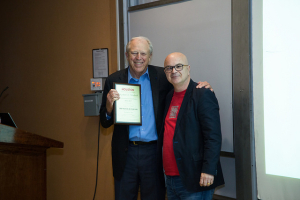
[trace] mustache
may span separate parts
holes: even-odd
[[[177,77],[181,76],[181,73],[177,72],[173,73],[172,72],[171,77]]]

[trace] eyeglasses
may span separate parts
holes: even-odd
[[[139,56],[138,55],[139,53],[141,57],[146,57],[147,55],[147,53],[141,52],[137,52],[133,51],[135,52],[130,52],[131,55],[135,57]]]
[[[183,66],[187,66],[189,65],[177,64],[174,66],[168,66],[164,67],[164,69],[165,73],[169,73],[173,71],[173,67],[176,71],[181,71],[183,68]]]

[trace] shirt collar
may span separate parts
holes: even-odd
[[[133,78],[130,72],[130,65],[128,68],[128,82],[132,79],[136,81],[139,81],[139,79]],[[145,76],[146,76],[150,79],[148,71],[148,66],[146,72],[140,77]]]

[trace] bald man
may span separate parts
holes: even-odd
[[[164,127],[159,135],[158,141],[158,145],[163,146],[163,152],[162,152],[164,172],[165,170],[168,200],[185,199],[183,200],[196,199],[211,200],[213,196],[214,190],[217,186],[224,184],[224,181],[219,159],[222,139],[221,132],[218,102],[213,92],[206,88],[196,89],[196,84],[190,77],[190,66],[185,55],[179,52],[175,52],[167,56],[164,63],[164,71],[169,82],[173,85],[174,89],[167,94],[164,115]]]

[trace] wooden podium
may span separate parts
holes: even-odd
[[[0,200],[46,200],[46,150],[51,147],[58,148],[63,148],[64,144],[61,142],[44,137],[15,128],[6,125],[0,124]]]

